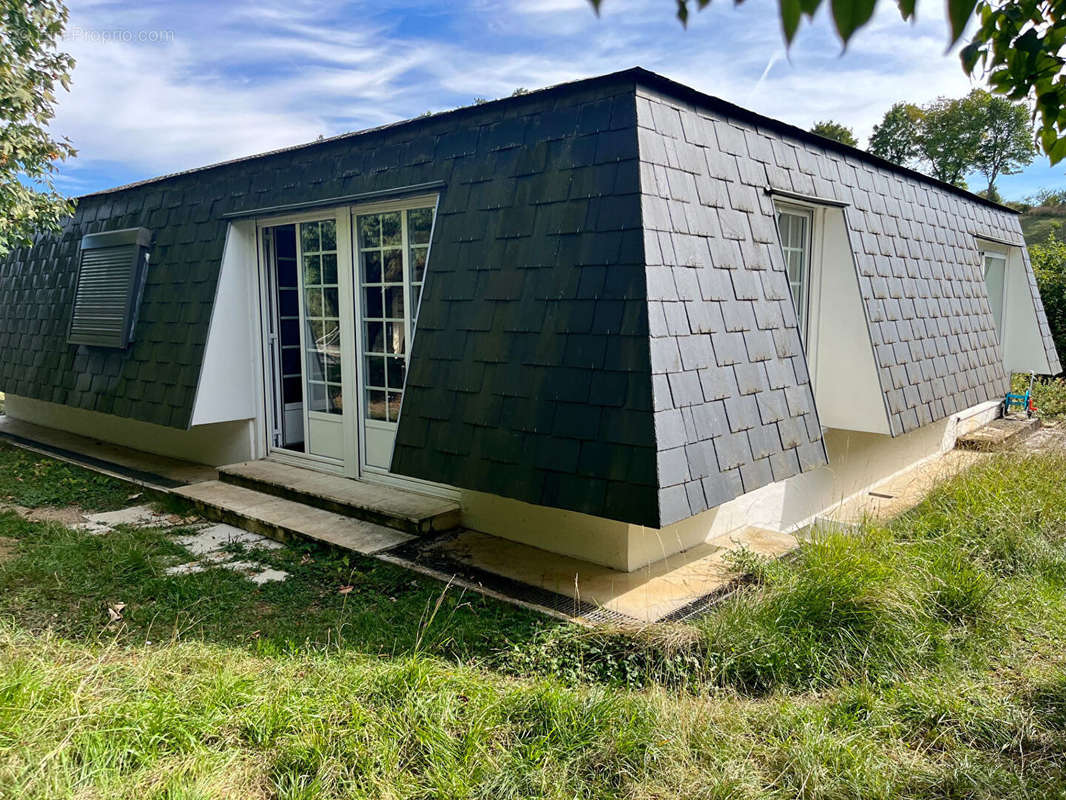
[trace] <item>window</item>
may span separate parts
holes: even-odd
[[[85,235],[82,239],[79,265],[74,295],[74,303],[67,341],[72,344],[122,349],[127,347],[133,339],[145,282],[152,234],[145,227]]]
[[[812,212],[799,207],[779,205],[777,209],[777,220],[780,243],[787,271],[793,300],[797,315],[801,335],[806,339],[807,333],[812,232]]]
[[[336,221],[332,219],[300,223],[300,247],[306,312],[305,317],[306,378],[308,410],[333,414],[343,414],[343,402],[341,372],[341,352],[338,283]]]
[[[992,314],[997,332],[1002,343],[1003,337],[1003,317],[1006,282],[1006,253],[988,251],[983,254],[984,258],[984,279],[986,283]]]
[[[435,209],[431,206],[359,215],[357,225],[364,326],[362,333],[364,381],[366,388],[365,416],[371,420],[395,423],[399,418],[410,342],[413,334],[426,269]]]

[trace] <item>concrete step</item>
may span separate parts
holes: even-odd
[[[219,481],[279,497],[338,514],[371,522],[416,535],[445,531],[458,527],[461,520],[461,509],[457,502],[410,491],[337,476],[267,460],[257,460],[219,467]]]
[[[995,420],[972,432],[959,437],[956,442],[956,448],[960,449],[987,452],[1006,450],[1014,446],[1039,429],[1041,423],[1038,418],[1008,417]]]
[[[205,517],[282,541],[300,538],[321,542],[368,555],[391,549],[416,537],[411,535],[380,525],[219,481],[208,481],[174,489],[172,493],[190,501]]]

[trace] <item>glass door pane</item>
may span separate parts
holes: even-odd
[[[310,411],[339,415],[343,413],[343,395],[341,381],[341,349],[338,280],[338,263],[335,219],[300,223],[300,237],[305,318],[304,323],[306,397]]]
[[[805,340],[807,335],[808,300],[807,296],[809,280],[811,245],[811,214],[805,211],[779,208],[777,214],[779,238],[801,333]]]
[[[363,399],[364,457],[367,465],[383,469],[389,469],[396,427],[402,404],[409,350],[428,259],[434,212],[432,205],[356,215],[356,239],[358,248],[359,298],[362,351],[360,355]]]
[[[339,301],[339,269],[336,218],[298,222],[296,241],[298,249],[303,386],[305,416],[306,452],[312,455],[341,461],[345,455],[342,340]]]

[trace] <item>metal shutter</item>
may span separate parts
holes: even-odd
[[[73,311],[67,341],[73,344],[123,349],[132,341],[146,276],[151,232],[143,227],[86,235],[82,240]]]

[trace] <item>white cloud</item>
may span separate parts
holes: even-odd
[[[147,176],[276,148],[471,102],[477,96],[491,97],[639,65],[749,108],[806,127],[818,119],[835,118],[865,137],[887,108],[901,98],[920,103],[941,95],[959,95],[970,88],[955,55],[944,55],[947,34],[944,19],[935,16],[913,25],[901,22],[889,2],[871,25],[858,33],[844,55],[825,14],[801,29],[797,42],[785,58],[775,0],[749,0],[738,8],[722,1],[693,16],[686,31],[674,18],[672,5],[661,0],[605,0],[598,18],[585,0],[518,0],[513,4],[467,0],[442,11],[437,5],[413,1],[384,7],[361,0],[264,0],[220,6],[201,0],[176,6],[136,5],[115,0],[82,0],[72,12],[71,25],[91,30],[173,31],[172,40],[161,42],[67,40],[78,61],[71,95],[62,97],[54,129],[72,138],[80,157],[63,169],[66,189],[104,188],[86,178],[108,164],[123,164],[135,174]]]

